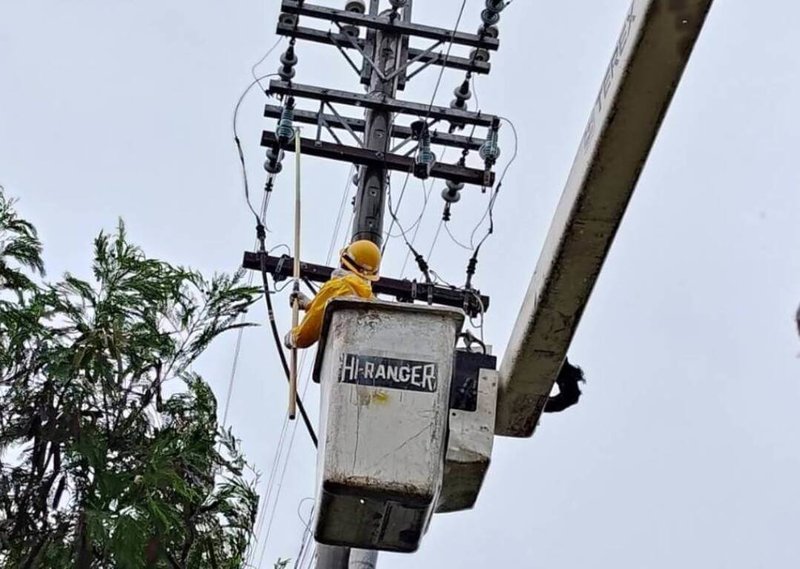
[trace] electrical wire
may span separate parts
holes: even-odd
[[[494,228],[493,211],[500,190],[507,174],[510,168],[518,157],[519,141],[518,133],[513,121],[505,117],[499,116],[498,118],[507,123],[511,127],[514,138],[514,151],[512,157],[506,165],[492,192],[487,209],[470,236],[470,245],[474,251],[480,248],[492,233]],[[488,215],[490,224],[486,234],[476,246],[474,242],[475,235],[485,220]]]
[[[272,472],[265,491],[255,535],[260,536],[266,531],[261,541],[260,556],[256,545],[251,551],[250,564],[259,556],[259,563],[258,567],[262,566],[268,542],[275,516],[282,486],[288,467],[288,462],[294,445],[297,423],[293,424],[288,448],[284,454],[283,449],[286,438],[285,434],[288,427],[288,413],[284,418],[282,434],[273,464]],[[340,211],[332,235],[329,249],[328,262],[330,261],[341,225],[341,220],[343,216],[343,208],[340,204]],[[352,166],[343,192],[342,203],[346,205],[349,185],[355,167]],[[302,374],[305,367],[309,351],[303,353],[300,366]],[[311,382],[311,378],[309,374],[301,397],[304,398]],[[306,552],[312,549],[306,546]],[[281,475],[277,478],[279,470]]]
[[[394,214],[393,218],[385,235],[385,239],[381,249],[381,255],[385,257],[385,251],[388,245],[389,239],[399,237],[401,235],[392,235],[392,229],[396,223]],[[398,212],[402,203],[407,187],[411,174],[410,170],[406,175],[397,204]],[[391,183],[387,187],[387,191],[389,199],[388,207],[392,209],[391,194]]]
[[[449,226],[449,222],[445,221],[444,224],[445,229],[451,240],[455,244],[459,247],[467,251],[473,252],[473,249],[469,246],[464,244],[454,236]]]
[[[338,235],[340,231],[349,192],[349,189],[356,169],[356,165],[351,165],[344,187],[336,221],[326,258],[326,264],[329,265],[332,259]]]
[[[447,48],[443,63],[441,66],[435,87],[425,119],[427,121],[432,111],[436,96],[438,92],[447,62],[449,59],[450,53],[454,43],[454,39],[460,25],[465,9],[467,0],[462,0],[462,2]]]
[[[256,75],[256,71],[257,67],[261,65],[273,52],[280,44],[285,38],[280,36],[276,41],[266,52],[251,68],[251,75],[258,84],[262,91],[267,91],[261,83],[262,78]]]
[[[276,73],[271,73],[260,77],[250,83],[240,96],[235,106],[232,121],[234,140],[237,149],[239,160],[241,165],[243,182],[246,201],[249,208],[258,222],[260,223],[259,216],[253,207],[250,196],[249,184],[245,159],[241,142],[238,133],[238,122],[237,124],[238,115],[241,105],[247,95],[260,80],[277,75]]]
[[[440,236],[442,227],[444,224],[444,219],[440,219],[439,223],[432,242],[428,255],[428,262],[430,263],[434,250]]]
[[[262,259],[261,266],[262,281],[264,289],[264,295],[266,302],[270,322],[270,326],[282,366],[288,382],[290,374],[289,368],[283,348],[275,319],[275,314],[270,293],[266,268],[264,262],[264,253],[262,250],[261,259]],[[318,440],[315,432],[301,398],[298,397],[297,404],[309,435],[315,447],[318,447]]]
[[[412,250],[410,247],[406,254],[401,270],[400,274],[400,278],[403,278],[409,260],[410,260]],[[411,246],[415,245],[421,227],[421,223],[415,227],[411,240]],[[433,188],[433,184],[429,184],[426,194],[426,201],[428,201]],[[423,219],[420,217],[420,221]]]
[[[277,488],[275,498],[264,538],[260,557],[258,567],[262,566],[267,547],[277,510],[280,495],[288,468],[289,461],[296,437],[297,429],[297,422],[294,422],[291,435],[289,439],[289,444],[282,467],[280,476],[277,481]],[[307,362],[308,350],[302,356],[300,367],[300,374],[303,374]],[[306,380],[302,395],[304,398],[311,381],[311,373],[310,371]],[[288,425],[288,412],[284,419],[284,425]]]

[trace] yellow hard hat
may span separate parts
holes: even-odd
[[[377,245],[368,240],[360,240],[352,243],[341,252],[341,262],[344,267],[364,278],[370,281],[377,281],[379,278],[378,274],[381,262],[381,252]]]

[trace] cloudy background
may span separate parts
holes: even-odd
[[[532,440],[497,439],[493,466],[475,511],[438,517],[416,556],[381,555],[381,568],[487,567],[748,568],[800,566],[800,414],[800,345],[791,320],[800,298],[800,192],[798,186],[800,71],[799,4],[787,1],[716,1],[572,347],[570,357],[585,368],[589,380],[581,405],[560,416],[546,416]],[[0,182],[42,233],[50,275],[88,272],[91,238],[123,216],[133,239],[152,255],[208,271],[235,269],[255,234],[245,203],[231,129],[232,107],[250,80],[250,68],[274,42],[278,0],[0,0]],[[481,109],[511,117],[520,132],[520,158],[510,171],[496,208],[496,232],[482,254],[477,283],[494,301],[486,323],[487,340],[503,351],[626,11],[628,0],[516,0],[502,18],[502,45],[490,77],[476,81]],[[245,333],[228,419],[266,482],[273,467],[284,423],[285,387],[265,327]],[[271,498],[279,497],[262,567],[267,569],[278,556],[296,558],[313,492],[314,452],[306,436],[288,426]],[[308,158],[304,164],[305,258],[325,261],[349,167]],[[298,81],[357,90],[353,74],[333,48],[299,45]],[[254,89],[242,105],[239,124],[256,199],[264,178],[259,144],[264,98]],[[278,181],[268,218],[273,246],[291,238],[291,175]],[[235,335],[220,342],[199,367],[223,401],[231,372]],[[469,254],[442,233],[430,262],[445,279],[461,281]],[[466,240],[483,212],[486,197],[467,189],[451,224],[456,238]],[[417,1],[417,21],[452,27],[460,1]],[[416,242],[428,253],[442,209],[436,186]],[[409,226],[421,210],[423,189],[414,179],[400,210]],[[404,96],[427,103],[437,77],[431,68]],[[384,273],[398,275],[406,255],[401,240],[391,241]],[[447,72],[436,101],[446,105],[462,74]],[[482,1],[469,0],[462,29],[476,29]],[[277,68],[277,50],[258,70],[265,74]],[[306,399],[316,415],[316,386],[310,386]],[[514,145],[504,132],[504,158]],[[280,325],[285,329],[289,312],[282,308]],[[259,304],[251,318],[265,321]]]

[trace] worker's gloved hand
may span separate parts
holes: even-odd
[[[311,301],[311,299],[301,292],[297,291],[297,292],[293,291],[290,295],[289,299],[290,307],[294,306],[296,300],[298,301],[299,309],[306,310]]]
[[[291,330],[285,335],[284,340],[284,344],[289,350],[296,348],[294,336]]]

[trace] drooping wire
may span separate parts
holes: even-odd
[[[459,240],[455,237],[450,228],[449,222],[445,221],[444,224],[445,229],[452,242],[461,248],[472,253],[473,249],[469,246],[464,244]]]
[[[265,232],[263,226],[259,225],[258,231],[258,235],[260,246],[259,250],[260,264],[260,269],[269,319],[270,326],[281,363],[288,382],[290,374],[288,363],[283,348],[277,326],[274,309],[269,288],[268,275],[266,268],[266,263]],[[309,435],[315,447],[318,447],[318,440],[315,432],[301,398],[298,396],[297,404]]]
[[[388,229],[386,232],[385,239],[381,249],[381,255],[384,256],[390,239],[393,238],[400,237],[400,235],[393,235],[392,230],[396,223],[395,219],[398,212],[392,211],[392,220]],[[397,204],[397,211],[399,211],[404,197],[411,174],[410,170],[406,175]],[[387,207],[392,208],[391,199]]]
[[[474,251],[479,249],[493,232],[494,228],[493,212],[496,201],[506,176],[510,168],[518,157],[519,141],[518,133],[513,121],[505,117],[500,116],[499,118],[508,124],[512,130],[514,139],[514,149],[512,157],[505,166],[503,171],[494,188],[486,211],[474,229],[470,237],[470,245]],[[474,238],[476,233],[485,220],[488,215],[489,219],[489,227],[486,233],[477,246],[474,243]]]
[[[421,223],[427,210],[427,206],[429,203],[430,196],[434,186],[433,183],[429,183],[426,188],[424,179],[422,182],[423,185],[424,195],[423,209],[415,222],[408,230],[409,231],[414,230],[410,242],[412,246],[416,246],[416,241],[421,227]],[[410,258],[412,249],[408,250],[401,269],[400,278],[402,278]],[[440,162],[444,162],[447,153],[450,149],[449,147],[445,147],[441,154]]]
[[[280,36],[276,41],[266,52],[251,68],[251,75],[253,78],[253,80],[257,82],[262,91],[266,92],[266,90],[261,83],[262,78],[263,79],[267,77],[257,77],[256,70],[273,52],[280,44],[285,38]]]
[[[259,215],[254,208],[251,201],[249,184],[245,159],[241,142],[238,133],[238,123],[237,121],[240,108],[245,98],[254,86],[258,85],[260,80],[278,75],[274,73],[270,73],[260,77],[250,83],[240,96],[235,106],[232,121],[234,140],[237,150],[241,166],[243,183],[246,201],[249,208],[258,223],[260,223]]]
[[[237,331],[237,336],[234,348],[234,353],[228,385],[226,391],[225,401],[223,409],[222,428],[226,427],[230,407],[235,384],[236,375],[238,370],[238,365],[243,339],[244,327],[240,327]],[[264,220],[269,203],[271,194],[266,192],[262,199],[260,220]],[[254,279],[254,272],[249,270],[245,286],[251,287]],[[242,314],[239,319],[239,325],[244,324],[246,318],[246,314]],[[256,238],[253,248],[254,250],[258,245],[258,241]]]
[[[425,276],[426,282],[430,282],[431,280],[428,270],[430,270],[425,259],[414,247],[409,241],[407,237],[406,232],[393,209],[392,204],[391,179],[387,184],[388,209],[392,218],[400,230],[403,239],[411,254],[413,254],[421,273]]]

